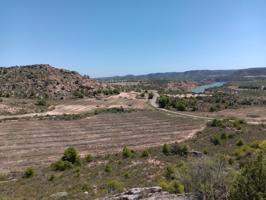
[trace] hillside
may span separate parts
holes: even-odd
[[[0,96],[7,97],[11,97],[11,96],[24,98],[35,97],[45,97],[54,99],[65,98],[72,96],[75,91],[82,89],[89,91],[91,91],[105,87],[105,86],[95,80],[90,79],[86,76],[83,76],[76,72],[55,68],[49,65],[43,64],[37,65],[18,66],[12,67],[0,67]]]
[[[193,71],[179,72],[172,72],[158,73],[154,73],[142,75],[134,75],[118,76],[110,77],[98,78],[101,80],[189,80],[193,81],[212,80],[219,80],[230,75],[235,71],[233,70],[191,70]]]
[[[230,70],[196,70],[181,72],[174,72],[158,73],[154,73],[142,75],[131,75],[121,76],[107,77],[99,78],[99,80],[183,80],[200,81],[204,82],[217,81],[225,81],[238,80],[249,79],[254,77],[258,78],[259,75],[261,79],[266,77],[266,68],[248,68],[250,69]]]

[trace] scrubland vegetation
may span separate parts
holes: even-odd
[[[66,191],[68,195],[66,199],[71,199],[75,198],[84,199],[93,199],[122,191],[126,188],[159,185],[165,190],[172,193],[194,193],[206,199],[242,199],[264,199],[266,190],[266,159],[265,154],[266,150],[265,131],[266,127],[263,125],[249,125],[244,120],[234,119],[216,119],[208,123],[207,127],[192,139],[180,144],[165,144],[158,147],[150,148],[139,151],[126,146],[119,153],[102,156],[94,156],[87,154],[81,159],[78,151],[72,147],[66,149],[61,159],[52,163],[50,167],[27,168],[23,173],[17,173],[12,175],[17,181],[11,181],[1,185],[0,192],[2,199],[20,199],[22,196],[27,199],[37,199],[45,196],[49,197],[53,193]],[[4,175],[1,179],[5,180]]]
[[[205,96],[190,97],[188,98],[173,97],[165,95],[161,95],[159,99],[158,98],[158,103],[161,108],[174,109],[180,111],[196,111],[211,112],[218,111],[226,109],[235,109],[243,107],[260,106],[264,106],[266,105],[266,101],[265,97],[262,96],[261,98],[252,96],[246,96],[238,94],[226,93],[215,92]]]

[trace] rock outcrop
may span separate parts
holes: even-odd
[[[156,187],[137,188],[133,188],[127,191],[120,194],[117,194],[112,196],[108,196],[100,200],[196,200],[198,199],[195,195],[191,194],[171,194],[167,192],[164,191],[163,192],[161,187],[156,186]]]

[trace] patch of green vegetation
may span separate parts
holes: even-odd
[[[266,106],[266,99],[255,96],[250,95],[248,96],[244,96],[240,94],[235,94],[228,92],[217,92],[213,91],[211,95],[191,97],[187,98],[188,97],[176,97],[164,95],[161,95],[158,100],[159,107],[163,108],[176,110],[181,111],[194,111],[209,112],[213,112],[222,110],[227,109],[233,109],[250,106]]]
[[[170,148],[168,144],[164,144],[162,150],[163,154],[168,155],[170,154]]]
[[[81,162],[79,154],[75,148],[71,147],[70,147],[66,149],[62,158],[51,165],[52,169],[56,171],[62,171],[73,168],[73,166],[80,166],[81,164]]]
[[[34,169],[30,167],[31,168],[27,168],[24,173],[23,176],[23,178],[30,178],[36,175],[36,173]]]
[[[46,99],[43,98],[39,98],[36,103],[36,105],[41,106],[47,106],[48,105]]]
[[[144,150],[141,155],[143,157],[149,157],[150,155],[149,151],[148,150]]]
[[[262,200],[266,198],[266,159],[265,152],[258,152],[254,157],[244,164],[240,171],[237,175],[232,185],[230,193],[230,199],[232,200],[247,199],[253,199]]]
[[[148,99],[152,99],[154,97],[154,93],[153,92],[149,92],[148,95]]]
[[[135,156],[135,151],[131,149],[127,148],[129,147],[124,147],[122,151],[122,154],[123,158],[131,158]]]
[[[106,185],[108,192],[108,193],[121,192],[122,192],[124,187],[123,183],[117,180],[110,180],[112,181],[108,181]]]

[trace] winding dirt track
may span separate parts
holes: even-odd
[[[146,147],[156,146],[168,143],[184,140],[193,136],[197,131],[202,130],[204,123],[200,120],[195,120],[182,117],[174,116],[156,111],[143,111],[139,112],[116,114],[103,114],[84,119],[68,121],[34,120],[30,120],[8,121],[0,123],[0,171],[10,171],[19,170],[29,166],[37,166],[41,164],[48,164],[55,160],[60,158],[65,148],[69,146],[74,146],[80,151],[82,155],[89,153],[98,154],[119,152],[125,146],[129,146],[135,149],[142,149]]]

